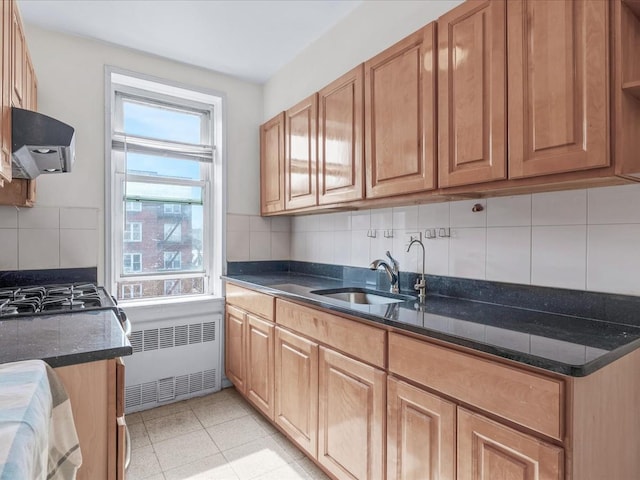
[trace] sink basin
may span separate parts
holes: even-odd
[[[413,296],[383,292],[379,291],[355,287],[342,288],[310,291],[310,293],[327,297],[351,303],[358,304],[379,305],[395,303],[399,303],[416,299]]]

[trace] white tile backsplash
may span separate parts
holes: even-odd
[[[450,202],[444,202],[440,203],[418,205],[418,224],[421,229],[430,228],[447,228],[450,224]]]
[[[14,270],[18,269],[18,228],[0,228],[0,270]]]
[[[98,226],[98,209],[90,208],[60,208],[60,229],[73,229],[96,230]]]
[[[586,224],[587,218],[587,190],[572,190],[570,191],[546,192],[532,195],[532,225],[582,225]]]
[[[291,236],[289,232],[271,231],[271,260],[288,260],[290,255],[291,245]]]
[[[577,225],[573,226],[532,226],[532,238],[531,283],[537,285],[584,290],[586,286],[586,226]]]
[[[227,243],[226,247],[227,251],[227,260],[232,261],[248,261],[250,258],[250,254],[249,231],[227,231]]]
[[[0,228],[18,228],[18,208],[11,206],[0,206]]]
[[[254,216],[250,216],[250,232],[271,232],[271,219],[268,217]]]
[[[98,259],[98,245],[97,230],[93,229],[74,229],[69,228],[60,230],[60,268],[72,268],[89,267],[97,265]]]
[[[587,275],[587,289],[594,291],[639,295],[640,291],[640,224],[615,225],[589,225],[588,230]]]
[[[263,231],[252,231],[249,240],[250,245],[249,258],[250,261],[271,260],[271,232]]]
[[[371,228],[371,215],[370,210],[362,210],[358,211],[351,212],[351,229],[355,231],[356,230],[367,230]]]
[[[426,271],[428,274],[449,276],[449,259],[450,239],[446,238],[438,237],[434,239],[423,240],[426,252]]]
[[[290,217],[275,216],[277,217],[270,217],[271,223],[271,232],[291,232],[291,221]]]
[[[56,229],[60,228],[60,209],[51,207],[35,207],[33,208],[20,208],[18,212],[18,228],[23,229]]]
[[[450,227],[486,227],[486,200],[482,199],[483,200],[470,200],[451,202],[450,205]],[[482,206],[484,210],[474,212],[473,207],[477,204]]]
[[[371,221],[371,227],[369,228],[376,229],[387,230],[393,228],[393,208],[379,208],[381,209],[370,210]]]
[[[522,227],[493,227],[487,229],[486,280],[525,284],[530,283],[531,247],[531,226]]]
[[[588,224],[609,224],[640,223],[640,184],[632,184],[623,186],[592,189],[588,190]]]
[[[392,220],[394,230],[402,229],[406,230],[413,229],[417,229],[418,225],[418,206],[408,206],[404,207],[395,207],[391,210],[393,215]]]
[[[18,265],[19,269],[35,269],[60,268],[60,230],[57,228],[32,228],[24,229],[20,228],[18,234]]]
[[[452,228],[449,246],[449,275],[456,277],[472,278],[479,279],[485,279],[486,265],[486,228]]]
[[[527,226],[531,225],[531,195],[522,195],[520,196],[497,197],[487,199],[487,227]]]
[[[226,227],[228,232],[248,232],[250,228],[250,217],[246,215],[228,214],[227,217],[227,223]]]

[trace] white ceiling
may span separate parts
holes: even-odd
[[[360,4],[361,0],[121,0],[19,0],[19,6],[24,22],[38,25],[49,29],[96,39],[232,75],[254,82],[263,83],[305,48]]]

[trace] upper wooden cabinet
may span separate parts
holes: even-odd
[[[0,61],[0,67],[2,70],[0,74],[0,185],[3,180],[11,181],[11,101],[12,92],[11,63],[12,59],[11,54],[11,28],[13,20],[13,2],[3,0],[0,4],[0,38],[1,42]]]
[[[365,64],[365,157],[367,181],[366,186],[366,198],[386,197],[435,189],[435,145],[436,141],[435,118],[435,25],[432,23],[369,60]]]
[[[323,205],[362,199],[364,195],[363,166],[363,66],[360,65],[324,88],[318,94],[318,204]]]
[[[316,176],[317,168],[317,139],[316,135],[317,123],[317,94],[313,94],[285,112],[285,208],[289,210],[313,206],[317,205],[317,180]]]
[[[506,111],[506,50],[505,21],[506,9],[504,0],[468,1],[438,19],[438,57],[439,61],[438,94],[439,161],[439,187],[445,187],[472,184],[507,178]]]
[[[549,0],[517,0],[507,2],[509,151],[509,178],[518,178],[574,171],[610,165],[609,132],[609,43],[608,38],[609,2],[586,0],[565,1]]]
[[[13,88],[12,91],[12,100],[13,106],[24,108],[25,77],[26,57],[26,42],[19,12],[14,0],[13,4],[12,27],[12,60],[11,64]]]
[[[285,203],[284,162],[285,156],[285,117],[283,112],[261,126],[260,135],[261,160],[260,165],[261,199],[261,213],[265,215],[284,211]]]

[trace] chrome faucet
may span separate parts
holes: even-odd
[[[384,268],[385,271],[391,284],[390,291],[392,293],[399,293],[399,265],[397,261],[392,257],[388,250],[385,255],[390,259],[391,266],[383,260],[378,259],[373,261],[369,267],[372,270],[376,270],[381,267]]]
[[[414,244],[418,244],[422,249],[422,266],[421,277],[420,281],[416,281],[416,284],[414,285],[414,289],[419,292],[419,299],[421,303],[425,301],[426,295],[426,291],[425,268],[425,249],[424,245],[421,240],[417,239],[412,239],[407,248],[407,254],[411,248]]]

